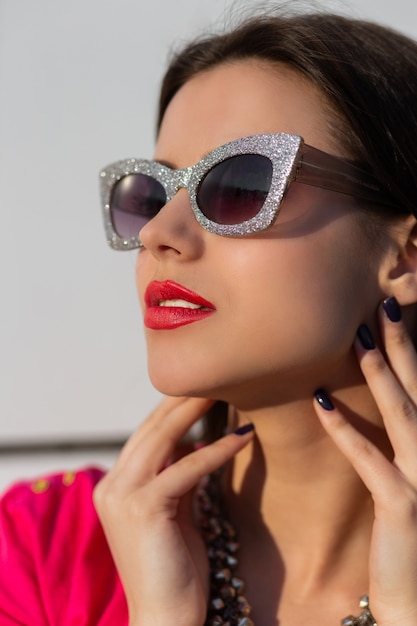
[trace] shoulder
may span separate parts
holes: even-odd
[[[5,492],[0,500],[2,513],[7,515],[9,513],[15,516],[16,512],[27,515],[42,514],[43,511],[55,506],[68,506],[75,500],[83,500],[87,503],[92,503],[92,493],[95,486],[104,475],[104,471],[94,466],[77,471],[65,472],[47,475],[28,481],[17,482]]]
[[[27,543],[30,536],[36,545],[43,545],[45,550],[51,550],[56,542],[64,535],[66,539],[74,539],[78,534],[87,532],[93,527],[100,531],[99,525],[93,504],[92,495],[95,486],[104,475],[104,471],[97,468],[87,468],[76,472],[63,472],[58,474],[46,475],[31,481],[23,481],[15,484],[5,493],[0,501],[0,543],[4,552],[8,547],[7,543],[8,537],[18,535],[15,539]],[[25,532],[24,537],[20,537],[23,528]]]
[[[14,485],[0,499],[0,618],[4,614],[16,616],[16,621],[0,621],[6,624],[60,624],[72,623],[70,619],[81,611],[89,618],[85,623],[106,624],[97,617],[114,607],[120,624],[124,623],[119,611],[125,612],[124,598],[120,583],[104,534],[93,505],[92,495],[94,488],[104,474],[103,470],[92,467],[78,471],[47,475],[32,481],[21,482]],[[29,606],[32,622],[24,621],[21,616],[28,615]],[[107,593],[101,593],[103,586]]]

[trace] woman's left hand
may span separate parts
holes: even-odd
[[[373,497],[375,516],[369,558],[369,586],[370,608],[378,626],[417,626],[417,355],[403,321],[391,321],[381,305],[379,312],[381,331],[387,359],[378,348],[366,349],[357,338],[355,347],[362,371],[379,409],[394,452],[393,461],[388,460],[384,454],[349,422],[338,408],[326,411],[316,402],[316,410],[323,426],[339,448],[350,461]]]

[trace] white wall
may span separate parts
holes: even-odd
[[[70,0],[0,0],[0,173],[1,205],[0,274],[0,444],[18,440],[51,440],[64,437],[109,437],[127,434],[147,413],[158,397],[146,378],[145,348],[141,333],[141,318],[134,288],[134,253],[116,253],[107,248],[102,230],[98,194],[98,169],[119,157],[152,155],[156,92],[170,46],[195,33],[220,16],[231,3],[224,0]],[[340,9],[396,27],[417,38],[417,4],[410,0],[355,0],[347,10],[345,2],[336,5]]]

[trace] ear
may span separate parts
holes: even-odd
[[[417,303],[417,222],[415,216],[408,216],[404,220],[394,225],[390,233],[391,244],[393,253],[387,256],[384,263],[381,266],[380,278],[383,291],[389,296],[395,296],[398,301],[402,306]]]

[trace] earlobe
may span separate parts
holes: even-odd
[[[392,237],[393,242],[396,248],[396,256],[386,274],[384,292],[391,296],[395,296],[399,303],[403,306],[413,304],[417,302],[417,222],[415,216],[408,216],[401,224],[397,225],[393,228]]]

